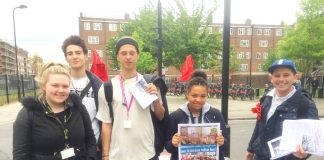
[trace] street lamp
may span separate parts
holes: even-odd
[[[19,5],[19,6],[14,8],[13,11],[13,19],[14,35],[15,50],[16,58],[16,67],[17,65],[16,70],[17,70],[16,72],[18,84],[17,82],[18,87],[17,85],[18,96],[18,100],[19,102],[21,97],[20,93],[20,89],[19,74],[18,59],[18,54],[16,42],[16,36],[15,21],[15,11],[17,8],[22,9],[24,9],[28,7],[25,5]]]

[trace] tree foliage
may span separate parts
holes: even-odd
[[[218,32],[212,31],[209,25],[212,19],[211,15],[216,9],[216,8],[206,11],[202,5],[195,8],[192,14],[189,14],[183,2],[179,0],[175,0],[176,8],[169,9],[163,8],[163,15],[162,25],[163,29],[163,65],[167,67],[172,66],[179,68],[185,59],[187,55],[192,54],[195,62],[195,68],[211,68],[217,64],[211,62],[214,60],[220,55],[222,47]],[[158,37],[157,32],[157,11],[151,3],[139,10],[139,15],[135,15],[135,20],[130,20],[128,24],[124,25],[121,32],[119,32],[117,37],[128,35],[133,36],[139,43],[141,54],[150,54],[141,56],[147,58],[145,61],[140,60],[138,63],[139,68],[146,66],[145,72],[153,69],[157,66],[150,64],[152,61],[155,65],[157,63],[157,48],[156,41]],[[107,53],[109,54],[114,68],[118,67],[114,47],[116,43],[116,38],[114,38],[109,40]]]
[[[43,60],[37,52],[36,54],[35,54],[31,57],[28,58],[28,63],[31,68],[31,72],[33,75],[37,75],[41,69],[41,68],[43,64]]]
[[[297,17],[297,22],[293,28],[288,28],[286,33],[281,41],[279,41],[277,50],[276,57],[283,58],[288,58],[292,59],[296,62],[298,69],[308,75],[317,64],[323,64],[324,56],[324,0],[301,0],[300,6],[302,11]]]

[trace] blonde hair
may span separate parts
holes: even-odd
[[[58,74],[65,75],[71,80],[71,76],[70,76],[69,72],[62,63],[50,62],[45,64],[44,64],[41,69],[41,70],[35,79],[40,87],[44,86],[47,82],[49,78],[50,75],[54,74]],[[45,92],[44,92],[41,87],[41,91],[39,97],[41,100],[45,100]]]

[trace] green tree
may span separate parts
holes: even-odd
[[[43,60],[39,55],[37,52],[36,54],[35,54],[31,57],[28,58],[28,63],[31,68],[31,72],[33,75],[37,75],[39,72],[43,64]]]
[[[216,10],[214,8],[204,14],[204,7],[198,6],[193,12],[191,16],[183,5],[185,4],[179,0],[175,0],[177,9],[164,9],[163,16],[163,66],[174,66],[179,68],[188,54],[192,54],[195,61],[195,68],[209,68],[213,66],[213,63],[206,63],[216,59],[221,52],[222,44],[219,38],[219,34],[216,32],[212,32],[209,26],[212,19],[211,15]],[[158,36],[156,32],[157,22],[157,12],[151,3],[141,9],[138,15],[135,16],[135,20],[131,20],[128,24],[124,25],[121,32],[119,32],[117,37],[128,35],[135,37],[139,43],[141,55],[144,52],[152,56],[145,57],[149,59],[152,58],[153,63],[157,61],[157,51],[156,40]],[[110,56],[114,68],[118,67],[114,47],[116,43],[116,39],[110,39],[108,45],[108,50],[107,52]],[[147,65],[154,68],[150,70],[155,69],[155,65]],[[146,64],[140,64],[142,61],[140,61],[138,66],[142,66]],[[142,63],[147,63],[147,60]]]
[[[324,54],[324,15],[324,0],[301,0],[300,6],[302,11],[297,17],[297,21],[294,27],[287,30],[286,34],[281,41],[279,41],[277,50],[276,57],[283,58],[288,58],[292,59],[296,62],[297,68],[301,71],[307,76],[317,64],[323,64]]]

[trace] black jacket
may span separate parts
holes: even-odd
[[[171,153],[171,160],[178,160],[178,147],[174,147],[172,144],[172,138],[174,134],[178,132],[178,124],[189,124],[189,116],[180,108],[173,112],[171,113],[169,117],[169,122],[166,140],[166,144],[165,147],[168,152]],[[224,160],[224,155],[229,144],[228,143],[229,134],[227,129],[226,128],[226,124],[224,119],[222,115],[218,109],[211,107],[210,107],[208,111],[203,116],[204,120],[203,121],[207,123],[220,123],[220,128],[224,137],[224,145],[220,147],[219,156],[219,160]]]
[[[267,123],[267,115],[272,103],[272,96],[265,95],[265,96],[261,98],[261,120],[256,122],[256,125],[254,131],[250,140],[249,145],[247,150],[252,153],[255,153],[258,158],[256,159],[265,160],[270,159],[271,156],[269,148],[267,144],[268,141],[281,136],[282,134],[282,125],[284,120],[288,119],[292,120],[297,119],[318,119],[318,112],[316,107],[313,101],[309,99],[307,94],[301,91],[303,89],[298,89],[291,97],[278,106],[273,115],[269,119]],[[290,160],[297,159],[293,155],[289,155],[278,159],[281,160]]]
[[[63,122],[42,103],[38,100],[33,98],[26,98],[22,100],[23,107],[19,113],[13,127],[13,160],[56,160],[61,159],[60,151],[64,150],[67,143],[71,149],[73,146],[76,155],[73,160],[96,160],[96,146],[95,139],[92,128],[89,115],[80,98],[74,94],[70,94],[65,111],[60,112],[67,116],[67,123]],[[68,129],[68,137],[65,141],[64,134],[64,128]]]

